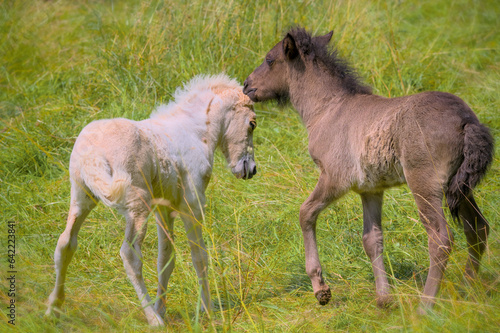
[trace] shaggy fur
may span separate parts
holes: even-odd
[[[346,62],[327,49],[332,33],[321,36],[313,37],[302,28],[294,28],[287,33],[283,40],[269,51],[265,60],[245,81],[244,91],[254,102],[288,97],[301,116],[309,136],[309,153],[321,171],[317,186],[300,208],[300,224],[303,232],[307,271],[320,304],[327,304],[331,297],[330,288],[324,283],[316,242],[316,220],[322,210],[351,189],[360,194],[363,207],[363,246],[372,263],[379,306],[385,306],[390,300],[388,282],[383,261],[383,242],[381,220],[384,189],[407,182],[415,199],[421,220],[428,234],[430,267],[422,298],[420,313],[433,306],[451,249],[452,239],[442,208],[443,192],[446,196],[452,215],[462,220],[469,248],[469,255],[465,272],[466,277],[474,278],[479,268],[479,261],[485,249],[489,226],[473,199],[472,190],[484,175],[493,158],[493,139],[486,127],[480,124],[475,114],[460,98],[451,94],[439,92],[428,92],[396,98],[387,98],[371,94],[371,90],[359,82],[359,78]]]
[[[206,189],[211,175],[215,149],[220,146],[234,175],[238,178],[251,178],[256,172],[253,151],[252,133],[256,125],[252,102],[241,91],[241,86],[224,75],[209,77],[200,76],[194,79],[182,89],[176,91],[174,101],[157,109],[148,120],[136,121],[121,118],[95,121],[86,126],[77,138],[70,158],[71,202],[66,228],[59,238],[55,252],[56,281],[54,289],[49,298],[47,314],[57,313],[64,300],[64,284],[68,266],[77,246],[77,234],[86,217],[99,201],[118,210],[126,218],[125,239],[120,251],[126,272],[136,291],[149,323],[153,325],[164,325],[162,317],[166,308],[166,288],[175,264],[175,254],[172,249],[174,213],[180,213],[190,243],[192,258],[202,289],[203,308],[210,311],[211,305],[207,274],[207,254],[201,233]],[[155,210],[158,236],[158,290],[155,303],[149,297],[142,275],[141,245],[145,235],[147,218],[151,210]]]

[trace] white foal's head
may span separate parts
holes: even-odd
[[[237,91],[238,98],[237,102],[232,104],[230,108],[225,114],[225,131],[222,135],[221,139],[220,146],[233,173],[238,178],[249,179],[253,177],[257,171],[256,164],[254,160],[253,143],[253,132],[257,126],[256,119],[256,115],[253,109],[253,104],[251,100],[240,91]]]

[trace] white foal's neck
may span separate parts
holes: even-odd
[[[199,137],[200,141],[207,145],[209,154],[212,155],[219,144],[225,130],[226,116],[227,113],[238,98],[238,92],[242,88],[236,81],[223,74],[210,76],[199,75],[195,77],[182,88],[178,88],[174,94],[174,100],[165,105],[160,106],[151,114],[151,119],[168,122],[170,125],[174,122],[181,126],[194,132]]]

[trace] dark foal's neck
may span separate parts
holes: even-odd
[[[355,96],[344,89],[340,79],[332,76],[327,72],[315,66],[312,66],[305,71],[291,74],[291,81],[289,93],[291,102],[300,115],[305,125],[308,129],[326,112],[334,112],[345,100]]]
[[[372,95],[371,88],[363,84],[357,73],[343,60],[337,57],[335,53],[321,52],[318,51],[318,56],[306,63],[297,63],[290,65],[289,78],[289,94],[290,100],[301,116],[305,125],[309,131],[310,126],[320,118],[325,112],[332,113],[339,109],[343,103],[361,95]]]

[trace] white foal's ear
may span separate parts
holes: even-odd
[[[206,112],[207,116],[210,111],[211,106],[213,101],[215,97],[213,97],[208,104]]]

